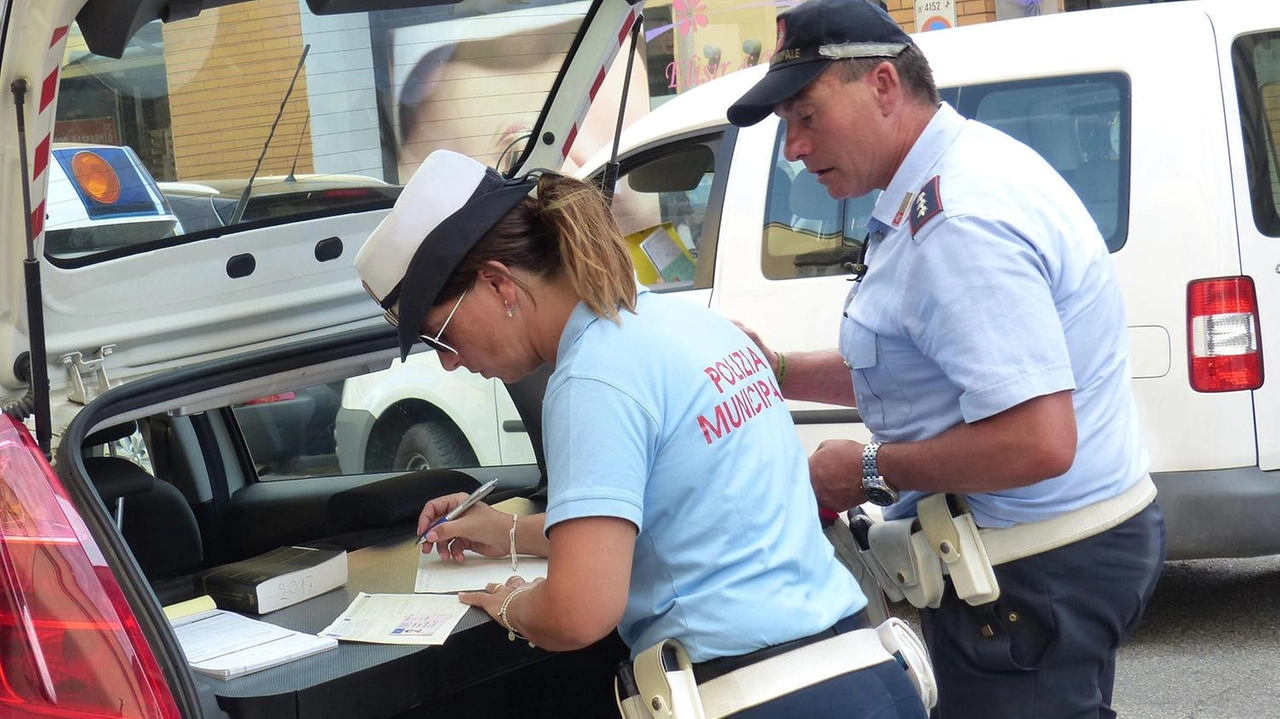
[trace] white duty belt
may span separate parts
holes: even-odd
[[[956,512],[945,494],[929,495],[918,502],[917,517],[874,523],[867,534],[868,548],[859,552],[859,558],[875,577],[890,601],[905,600],[920,608],[940,606],[946,574],[950,576],[958,597],[975,606],[997,600],[1000,590],[992,567],[1060,548],[1111,529],[1139,513],[1155,499],[1157,489],[1148,474],[1119,495],[1044,521],[1017,524],[1007,528],[979,529],[966,506]]]
[[[839,676],[889,662],[904,670],[927,711],[937,704],[937,690],[934,675],[924,644],[904,620],[891,618],[877,627],[846,632],[739,668],[701,684],[696,683],[688,656],[677,640],[667,639],[639,653],[632,665],[620,666],[614,691],[623,719],[720,719]]]
[[[1047,520],[1017,524],[1006,528],[979,529],[988,559],[995,566],[1060,548],[1111,529],[1136,515],[1155,499],[1157,490],[1149,475],[1145,475],[1138,482],[1120,494]]]

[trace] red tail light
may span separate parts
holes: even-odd
[[[24,426],[0,414],[0,714],[8,719],[126,717],[149,719],[178,719],[179,713],[161,671],[112,572],[64,490]]]
[[[1194,281],[1188,285],[1188,350],[1190,366],[1190,382],[1193,389],[1203,392],[1217,392],[1258,389],[1263,383],[1262,342],[1255,289],[1251,277],[1241,276]]]

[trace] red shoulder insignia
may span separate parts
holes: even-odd
[[[943,210],[939,189],[940,181],[939,176],[933,176],[921,189],[916,195],[910,211],[910,228],[913,236],[932,218]]]

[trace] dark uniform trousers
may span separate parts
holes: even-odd
[[[921,610],[922,625],[938,682],[939,702],[932,719],[1112,719],[1117,716],[1111,705],[1117,648],[1132,635],[1156,586],[1166,552],[1164,516],[1156,502],[1115,528],[1064,547],[995,567],[1002,595],[996,602],[974,607],[957,598],[949,582],[940,608]]]

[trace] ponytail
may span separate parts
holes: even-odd
[[[492,260],[521,269],[543,278],[565,278],[579,298],[597,316],[619,321],[620,308],[634,313],[636,304],[636,279],[634,266],[625,241],[599,190],[584,181],[545,172],[538,180],[536,197],[526,197],[485,235],[459,265],[440,293],[440,297],[456,297],[473,282],[477,271]],[[511,278],[528,294],[530,289],[517,278]]]
[[[545,174],[539,179],[537,190],[542,206],[540,216],[550,235],[558,239],[561,268],[579,297],[596,315],[617,321],[620,307],[634,313],[636,300],[636,283],[634,266],[622,235],[599,190],[592,185],[559,175]]]

